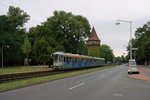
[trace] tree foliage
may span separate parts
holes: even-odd
[[[148,62],[150,59],[150,22],[148,22],[141,27],[137,28],[136,32],[135,33],[135,39],[132,39],[133,48],[138,48],[138,50],[136,51],[133,51],[134,54],[136,52],[136,58],[135,56],[133,57],[137,59],[138,63],[143,64],[146,62]]]
[[[33,50],[34,56],[33,54],[33,59],[44,62],[48,62],[51,54],[57,51],[61,51],[75,53],[84,54],[84,51],[86,47],[85,44],[85,40],[90,33],[90,26],[88,21],[86,18],[79,15],[74,15],[71,13],[67,13],[63,11],[54,11],[54,15],[46,19],[48,20],[42,23],[42,24],[35,27],[30,28],[29,32],[29,36],[31,43],[33,46]]]
[[[29,20],[29,15],[18,7],[15,7],[11,6],[10,5],[9,10],[7,13],[8,19],[11,24],[11,28],[12,27],[16,28],[14,29],[18,28],[22,28],[25,23]]]
[[[24,40],[25,33],[25,29],[23,27],[25,23],[29,20],[29,15],[25,12],[19,8],[17,7],[10,6],[6,15],[1,15],[0,18],[0,45],[4,45],[3,46],[9,45],[9,48],[3,48],[5,49],[4,52],[4,62],[11,63],[19,63],[22,59],[21,53],[21,49],[20,48]]]
[[[48,20],[44,23],[45,28],[50,28],[48,29],[52,32],[50,33],[53,34],[53,38],[59,42],[59,44],[63,45],[65,50],[65,52],[79,53],[83,51],[80,51],[80,49],[78,45],[81,45],[83,40],[84,42],[86,37],[87,39],[87,37],[90,33],[90,27],[89,23],[87,19],[79,15],[76,15],[78,16],[71,14],[73,13],[67,13],[63,11],[54,11],[54,16],[51,17],[47,19]]]
[[[127,63],[128,61],[126,56],[122,55],[120,56],[114,57],[114,63],[118,64]]]
[[[100,56],[101,58],[105,58],[106,64],[108,61],[112,62],[114,57],[113,51],[108,45],[104,44],[100,46]]]
[[[31,51],[31,44],[27,36],[24,41],[24,43],[21,48],[23,53],[27,56],[25,57],[28,58],[28,56]]]

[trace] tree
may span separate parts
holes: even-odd
[[[9,45],[9,49],[5,49],[4,55],[8,57],[3,58],[5,59],[3,60],[8,64],[14,64],[21,63],[22,59],[21,49],[20,48],[23,43],[23,42],[25,35],[25,29],[23,27],[25,23],[29,20],[29,15],[26,15],[28,14],[19,8],[17,7],[10,6],[8,10],[7,15],[1,15],[0,18],[0,45]]]
[[[23,53],[27,56],[26,57],[27,62],[26,62],[28,66],[28,56],[31,51],[31,42],[30,44],[29,40],[27,36],[24,41],[24,43],[21,48]]]
[[[54,15],[46,19],[48,20],[44,22],[40,25],[35,26],[37,27],[30,28],[29,33],[29,38],[33,47],[33,53],[34,53],[33,57],[35,60],[44,62],[48,63],[51,58],[51,54],[57,51],[60,51],[73,53],[84,54],[85,48],[86,50],[85,40],[88,36],[90,33],[90,26],[88,21],[86,18],[79,15],[74,15],[71,13],[67,13],[63,11],[54,11]]]
[[[47,21],[43,23],[46,30],[47,29],[49,30],[47,31],[51,31],[51,36],[52,34],[54,39],[55,38],[57,41],[61,41],[60,44],[63,45],[66,52],[76,53],[80,53],[84,51],[80,51],[80,49],[78,47],[79,44],[85,42],[85,38],[87,38],[90,33],[90,27],[89,23],[87,19],[79,15],[76,16],[71,13],[67,13],[63,11],[54,11],[54,16],[51,17],[47,19]],[[50,32],[47,32],[49,33],[50,33]],[[82,41],[84,42],[81,42]]]
[[[43,37],[35,41],[34,45],[33,46],[33,50],[35,58],[35,60],[42,63],[46,63],[51,62],[49,61],[53,58],[51,58],[51,54],[55,52],[56,51],[63,51],[64,50],[62,46],[58,44],[58,45],[54,42],[52,42],[56,40],[54,40],[49,38],[47,41],[46,38]],[[54,45],[55,45],[55,48],[51,47]]]
[[[113,51],[108,45],[104,44],[100,46],[100,56],[101,58],[105,58],[105,62],[107,63],[108,61],[113,62],[113,60],[114,56]]]
[[[15,7],[11,6],[10,5],[9,10],[7,13],[8,18],[10,23],[11,23],[11,27],[16,28],[14,29],[18,28],[16,29],[21,28],[22,28],[25,23],[29,20],[29,15],[18,7]]]
[[[114,58],[114,63],[119,64],[123,63],[127,63],[128,62],[127,57],[126,57],[123,55],[115,57]]]
[[[30,44],[29,40],[27,36],[24,41],[24,43],[21,48],[23,53],[25,54],[26,58],[24,60],[24,65],[28,65],[29,63],[29,61],[28,56],[31,51],[31,42]]]
[[[149,49],[150,45],[150,22],[147,22],[147,23],[142,26],[144,27],[137,28],[136,32],[135,33],[135,39],[132,39],[132,43],[134,48],[138,48],[137,52],[136,53],[137,62],[141,64],[144,64],[145,62],[149,62],[150,58],[150,47]]]

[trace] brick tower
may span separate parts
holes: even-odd
[[[99,57],[100,57],[100,39],[98,37],[94,27],[93,27],[90,35],[87,41],[88,55],[88,56]]]

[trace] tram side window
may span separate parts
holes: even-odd
[[[91,63],[91,59],[89,59],[89,63]]]
[[[77,62],[80,63],[81,62],[81,58],[77,58]]]
[[[71,62],[74,63],[74,58],[71,58]]]
[[[64,62],[66,62],[66,57],[64,57]]]
[[[75,63],[75,58],[73,58],[73,63]]]
[[[69,57],[67,57],[66,61],[69,62],[71,61],[71,58]]]
[[[76,63],[77,62],[77,58],[74,58],[74,62]]]
[[[78,58],[78,62],[80,63],[81,62],[81,58]]]
[[[66,62],[70,61],[69,60],[68,56],[67,58],[66,56]]]
[[[83,64],[85,61],[84,57],[82,60]]]
[[[81,58],[81,62],[83,63],[83,58]]]
[[[60,55],[60,61],[64,61],[64,59],[63,55]]]
[[[80,62],[80,58],[76,58],[76,63],[79,63]]]
[[[77,62],[77,58],[72,58],[72,63],[76,63]]]

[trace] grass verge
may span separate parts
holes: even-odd
[[[10,74],[21,73],[32,72],[41,71],[52,70],[52,68],[48,68],[48,66],[20,66],[16,67],[9,67],[1,69],[0,70],[0,75],[5,74]]]
[[[17,80],[12,82],[4,83],[0,84],[0,92],[6,91],[10,90],[24,87],[38,84],[50,81],[59,79],[68,77],[77,75],[86,73],[95,71],[102,70],[104,69],[114,67],[112,66],[107,66],[103,67],[99,67],[93,68],[82,70],[78,70],[73,72],[69,71],[67,73],[63,73],[54,75],[39,77],[28,79],[21,80]]]

